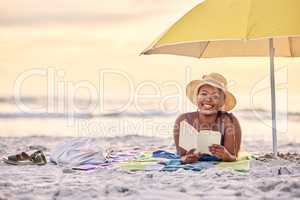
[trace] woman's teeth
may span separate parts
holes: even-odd
[[[202,106],[206,109],[210,109],[214,107],[213,106],[206,104],[205,104]]]

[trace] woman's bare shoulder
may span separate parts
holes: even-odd
[[[188,113],[183,113],[178,116],[176,120],[177,123],[179,123],[184,120],[190,118],[192,118],[193,119],[195,115],[196,112],[186,112]]]
[[[223,118],[225,124],[238,124],[239,122],[237,117],[232,113],[230,113],[226,112]]]
[[[235,133],[240,135],[241,133],[241,127],[237,117],[231,113],[228,113],[224,119],[225,128],[226,127],[230,129],[232,128],[238,132]]]

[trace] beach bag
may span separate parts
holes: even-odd
[[[52,152],[50,156],[50,161],[58,165],[63,166],[70,166],[70,167],[83,165],[88,164],[96,165],[99,164],[105,163],[105,159],[102,148],[98,146],[92,138],[77,138],[73,139],[70,139],[65,141],[57,146]]]

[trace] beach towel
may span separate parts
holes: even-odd
[[[166,159],[162,158],[157,158],[153,157],[152,152],[143,152],[134,159],[130,161],[125,162],[121,162],[115,165],[123,169],[125,169],[131,171],[159,171],[163,169],[164,167],[165,166],[159,163]]]
[[[139,150],[130,149],[122,150],[115,150],[103,151],[101,147],[97,146],[91,138],[77,138],[68,140],[57,146],[51,154],[50,161],[61,166],[67,166],[73,169],[86,171],[98,169],[116,168],[120,168],[131,171],[175,171],[179,169],[198,171],[216,166],[219,169],[228,169],[243,172],[249,171],[250,167],[250,162],[251,156],[248,154],[240,154],[238,161],[234,162],[221,162],[220,159],[214,156],[206,155],[202,157],[198,162],[190,164],[182,164],[178,155],[174,153],[163,150],[159,150],[152,152],[142,152]]]
[[[152,154],[153,157],[160,158],[174,159],[178,159],[181,157],[176,154],[172,153],[171,153],[167,151],[163,150],[157,150],[159,151],[154,151]]]
[[[240,153],[238,161],[232,162],[223,162],[218,158],[214,156],[207,155],[201,158],[198,162],[190,164],[182,164],[179,156],[173,153],[163,150],[159,150],[152,153],[147,152],[139,156],[135,159],[131,161],[123,162],[116,165],[126,170],[135,171],[170,171],[168,172],[176,171],[180,169],[196,171],[199,171],[213,167],[217,167],[217,169],[224,170],[232,170],[240,172],[248,172],[250,168],[251,155],[246,153]]]
[[[191,164],[181,164],[180,157],[177,155],[173,153],[167,151],[161,150],[157,150],[159,151],[151,152],[145,152],[141,154],[133,160],[117,164],[118,167],[128,170],[133,171],[175,171],[181,168],[187,170],[199,171],[205,168],[213,167],[214,163],[212,162],[199,162]],[[213,159],[206,157],[209,161],[213,161],[216,159]]]
[[[124,149],[126,150],[119,150],[107,149],[105,154],[105,158],[106,162],[105,163],[95,164],[84,163],[78,166],[74,167],[72,167],[73,170],[77,170],[88,171],[98,169],[106,169],[110,168],[110,169],[118,167],[118,166],[114,164],[119,163],[130,161],[131,161],[137,158],[137,154],[138,156],[141,152],[138,150]],[[142,158],[143,157],[139,158],[142,159]]]
[[[207,169],[212,167],[216,164],[215,162],[205,161],[199,161],[195,163],[189,164],[182,164],[181,160],[179,159],[172,159],[164,163],[166,165],[160,170],[163,171],[168,171],[173,172],[171,171],[176,171],[179,169],[189,170],[196,171],[200,171],[204,169]]]
[[[227,169],[236,171],[241,172],[248,172],[250,169],[250,160],[254,158],[253,157],[252,155],[246,152],[241,152],[240,154],[239,152],[239,157],[237,161],[233,162],[219,162],[218,165],[216,165],[217,168],[222,170]]]
[[[104,163],[100,164],[84,164],[77,166],[73,166],[72,169],[75,170],[88,171],[95,170],[100,168],[102,169],[106,169],[113,168],[113,167],[112,163]]]
[[[107,161],[112,163],[117,162],[122,162],[126,161],[133,160],[137,157],[136,156],[140,154],[142,152],[139,150],[134,150],[128,149],[114,150],[112,149],[107,151],[106,159]]]
[[[160,158],[175,159],[180,159],[180,156],[174,153],[169,152],[164,150],[159,150],[154,152],[153,152],[152,156],[156,158]],[[220,159],[215,156],[207,155],[202,156],[199,160],[200,161],[221,161],[221,159]]]

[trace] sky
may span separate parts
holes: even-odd
[[[144,89],[148,92],[151,91],[151,83],[160,88],[164,95],[176,91],[175,87],[168,87],[166,82],[178,83],[183,91],[186,83],[191,79],[196,79],[207,73],[214,72],[222,73],[232,82],[231,89],[238,97],[249,99],[252,91],[261,80],[268,76],[269,71],[268,64],[268,59],[223,59],[201,60],[177,56],[160,55],[150,56],[142,56],[138,55],[157,37],[185,13],[198,4],[201,0],[110,0],[56,0],[48,1],[28,0],[24,1],[12,0],[0,0],[0,71],[2,75],[0,87],[0,96],[6,96],[13,95],[18,81],[23,80],[21,87],[21,93],[25,95],[39,95],[44,96],[48,94],[49,79],[44,75],[33,75],[26,79],[21,79],[25,72],[31,72],[35,70],[49,74],[54,70],[55,74],[60,74],[55,83],[62,82],[66,83],[70,82],[75,85],[85,81],[99,89],[100,73],[104,70],[112,70],[104,78],[106,91],[115,96],[127,94],[130,89],[127,78],[129,78],[135,90],[142,84],[147,82],[150,89]],[[278,73],[279,78],[286,82],[288,88],[289,100],[292,104],[296,104],[300,108],[300,102],[297,96],[300,92],[298,77],[300,63],[299,59],[281,59],[276,62],[277,69],[284,69],[286,73]],[[190,75],[186,79],[186,69],[190,70]],[[83,89],[79,94],[87,95]],[[244,100],[245,108],[249,100]]]

